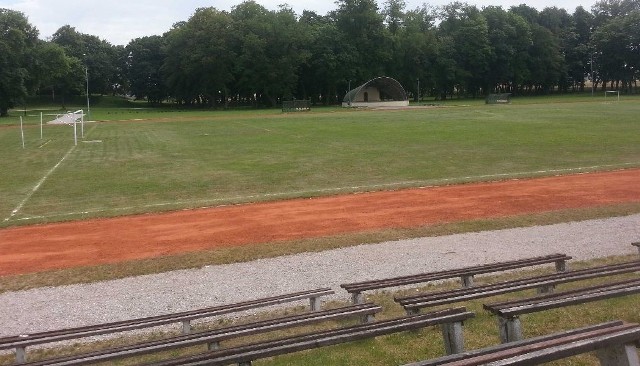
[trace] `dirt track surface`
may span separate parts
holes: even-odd
[[[417,227],[450,222],[483,218],[496,218],[515,215],[640,201],[640,169],[532,179],[356,194],[308,199],[302,199],[165,213],[12,228],[0,230],[0,276],[117,262],[176,254],[190,251],[209,250],[219,247],[316,237],[381,229]]]

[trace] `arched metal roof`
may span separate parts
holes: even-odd
[[[357,100],[359,95],[368,87],[375,87],[389,99],[395,101],[407,101],[408,97],[407,94],[401,84],[396,80],[391,77],[381,77],[375,78],[360,86],[348,92],[344,97],[343,102],[348,103]]]

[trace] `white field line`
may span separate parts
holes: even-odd
[[[242,203],[271,198],[305,196],[326,193],[357,192],[364,192],[381,189],[410,187],[425,188],[444,185],[450,183],[456,183],[489,179],[494,178],[500,179],[509,177],[515,179],[519,177],[528,177],[538,174],[584,172],[607,168],[617,168],[622,169],[640,165],[639,162],[601,165],[585,167],[541,170],[526,172],[504,173],[437,179],[425,181],[408,181],[382,184],[327,188],[311,190],[261,194],[200,200],[181,200],[177,201],[125,207],[104,209],[93,209],[85,211],[62,213],[50,215],[40,215],[18,218],[17,221],[25,221],[37,219],[66,217],[108,212],[137,211],[152,208],[188,205],[203,209],[213,207],[220,207],[238,202]],[[183,210],[190,210],[195,208],[191,207]]]
[[[254,125],[246,123],[239,122],[237,121],[233,121],[233,123],[247,127],[253,128],[254,129],[261,130],[269,132],[274,132],[273,130],[265,128],[266,127],[258,127]]]
[[[41,148],[45,146],[51,142],[52,140],[50,139],[48,140],[39,146],[37,147],[40,148]]]
[[[76,146],[74,144],[67,152],[57,164],[46,173],[34,187],[27,195],[18,205],[11,213],[9,216],[4,219],[4,222],[11,220],[22,208],[26,203],[32,196],[42,185],[51,174],[61,165],[64,160],[75,150]]]
[[[46,180],[67,158],[76,148],[77,146],[73,145],[67,152],[56,165],[49,170],[32,189],[27,195],[18,205],[11,213],[8,217],[7,217],[2,221],[6,222],[10,221],[23,207],[26,203],[32,196],[42,185]],[[93,126],[84,136],[88,136],[96,126]],[[38,147],[41,148],[52,140],[47,140],[49,141]]]

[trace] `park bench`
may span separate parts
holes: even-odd
[[[596,278],[636,272],[640,271],[640,260],[594,267],[578,270],[562,272],[503,282],[473,287],[426,293],[415,295],[394,298],[405,310],[409,314],[419,313],[421,309],[475,299],[483,298],[530,289],[537,288],[539,293],[551,292],[559,284]]]
[[[522,339],[522,329],[519,317],[524,314],[526,314],[573,305],[579,304],[640,293],[640,279],[632,279],[623,281],[588,287],[545,295],[515,300],[483,305],[484,309],[498,316],[498,321],[500,329],[500,335],[503,343],[520,340]]]
[[[17,363],[26,363],[26,348],[29,346],[115,333],[154,327],[176,323],[182,323],[182,332],[188,335],[191,331],[191,320],[217,316],[302,300],[309,300],[312,311],[318,311],[320,307],[320,297],[335,293],[329,288],[316,289],[252,300],[237,303],[206,308],[182,312],[95,325],[13,336],[0,338],[0,350],[15,349]]]
[[[352,317],[373,316],[382,310],[382,307],[371,303],[348,306],[326,310],[305,313],[229,326],[146,342],[92,352],[50,359],[23,364],[25,366],[62,366],[83,365],[103,362],[166,351],[175,349],[207,344],[209,350],[220,350],[220,342],[246,336],[303,326],[333,320],[337,320]]]
[[[438,325],[442,326],[443,335],[445,339],[445,346],[447,354],[463,351],[462,322],[473,317],[474,313],[468,311],[464,308],[453,308],[435,312],[398,318],[310,333],[256,343],[184,357],[157,362],[149,365],[158,366],[219,365],[237,364],[243,366],[251,365],[252,361],[264,358],[287,354],[304,350],[339,344],[403,331],[412,330]]]
[[[636,349],[640,344],[640,325],[633,323],[625,323],[621,321],[614,321],[567,331],[494,346],[405,365],[406,366],[432,366],[447,365],[451,366],[502,365],[532,365],[546,363],[589,352],[596,350],[601,364],[608,366],[640,366]]]
[[[533,266],[551,263],[555,263],[557,271],[566,271],[566,263],[571,257],[564,254],[553,254],[551,255],[543,256],[511,261],[495,263],[442,271],[426,273],[383,279],[345,284],[341,284],[341,287],[351,294],[353,303],[360,303],[364,302],[363,291],[410,285],[427,282],[455,278],[460,277],[463,287],[469,287],[473,286],[473,279],[475,275],[504,271]]]

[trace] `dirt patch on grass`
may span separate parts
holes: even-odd
[[[534,213],[603,206],[640,201],[640,169],[521,180],[367,193],[307,199],[302,199],[134,216],[12,228],[0,230],[0,276],[16,275],[82,266],[90,266],[166,256],[257,243],[274,242],[387,229],[419,227],[468,220],[503,217]]]

